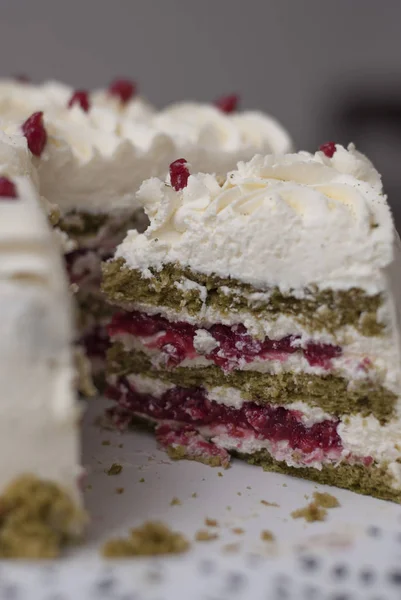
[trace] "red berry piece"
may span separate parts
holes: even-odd
[[[76,104],[77,104],[81,107],[84,112],[88,112],[90,107],[89,97],[88,92],[87,92],[83,90],[76,90],[72,95],[68,103],[68,107],[70,108]]]
[[[113,96],[118,97],[123,104],[127,103],[136,93],[137,90],[136,85],[134,82],[127,79],[115,79],[110,85],[108,89],[109,93]]]
[[[335,142],[330,141],[323,144],[319,147],[319,150],[323,152],[328,158],[332,158],[334,154],[336,151],[336,146]]]
[[[215,102],[215,106],[219,108],[223,112],[228,114],[234,112],[238,109],[239,97],[236,93],[231,95],[224,96],[220,98]]]
[[[0,197],[3,198],[14,198],[14,199],[18,197],[16,187],[14,183],[9,179],[6,177],[0,177]]]
[[[187,186],[188,180],[190,173],[188,169],[188,164],[185,158],[180,158],[170,164],[169,170],[170,174],[171,184],[176,191],[179,191]]]
[[[43,112],[39,111],[32,114],[22,125],[22,131],[26,138],[30,151],[36,156],[40,156],[47,142],[47,134],[43,120]]]

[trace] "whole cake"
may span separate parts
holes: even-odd
[[[77,478],[81,475],[78,420],[80,413],[76,398],[71,298],[58,242],[48,223],[45,210],[37,193],[26,140],[22,136],[10,137],[0,133],[0,309],[1,313],[0,380],[2,391],[2,418],[0,422],[0,435],[3,458],[0,474],[0,558],[19,557],[25,558],[52,557],[58,555],[61,547],[81,534],[84,521]]]
[[[157,437],[173,456],[192,458],[226,466],[231,452],[270,470],[289,473],[388,499],[401,501],[400,393],[399,306],[400,245],[377,171],[352,145],[347,149],[329,142],[316,153],[257,156],[222,178],[196,172],[183,158],[172,163],[167,181],[153,178],[142,185],[137,196],[151,222],[145,233],[130,231],[112,259],[104,265],[103,288],[110,302],[119,309],[108,328],[112,345],[108,355],[109,394],[117,403],[112,415],[121,426],[140,416],[156,426]]]

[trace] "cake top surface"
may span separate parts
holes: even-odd
[[[292,142],[288,134],[280,124],[270,116],[258,111],[231,112],[227,113],[212,104],[206,104],[191,102],[183,102],[171,105],[154,115],[153,122],[156,128],[172,136],[180,150],[185,151],[193,146],[214,152],[222,152],[233,153],[249,148],[254,153],[285,153],[291,150]]]
[[[53,203],[57,204],[62,212],[73,210],[84,210],[91,212],[118,210],[135,206],[135,192],[144,178],[165,172],[165,168],[174,153],[174,144],[168,136],[155,129],[150,123],[127,117],[125,111],[117,109],[113,97],[109,102],[97,100],[87,109],[82,99],[69,106],[73,93],[67,86],[52,82],[39,86],[35,86],[3,81],[0,85],[0,130],[14,137],[24,136],[24,124],[29,117],[39,111],[43,113],[43,127],[46,139],[41,149],[37,152],[28,141],[28,146],[34,155],[32,161],[38,175],[41,194]]]
[[[41,195],[59,206],[61,212],[82,211],[93,213],[136,209],[135,194],[143,180],[153,176],[165,177],[169,163],[183,153],[188,157],[196,170],[224,174],[240,160],[248,160],[256,153],[285,152],[290,150],[292,143],[286,131],[272,117],[256,112],[227,113],[217,106],[197,103],[174,104],[158,112],[136,93],[135,83],[124,80],[115,80],[108,89],[91,92],[77,90],[53,80],[38,86],[9,80],[2,80],[0,84],[0,130],[12,135],[23,134],[22,130],[27,119],[37,112],[42,112],[46,141],[38,151],[28,144],[34,155],[33,162],[38,172]]]
[[[163,264],[176,263],[202,273],[229,277],[265,289],[277,286],[283,293],[314,285],[322,289],[330,287],[338,289],[361,287],[374,294],[384,286],[383,269],[392,261],[393,227],[390,209],[382,192],[380,176],[369,161],[351,145],[346,149],[338,145],[332,159],[319,152],[315,154],[300,152],[296,154],[257,156],[247,163],[239,163],[237,170],[229,172],[222,186],[216,176],[200,173],[189,176],[186,187],[177,191],[171,185],[169,180],[150,179],[141,186],[138,197],[150,219],[150,225],[143,235],[131,230],[115,255],[124,258],[128,265],[142,271],[144,276],[149,276],[149,267],[160,269]]]

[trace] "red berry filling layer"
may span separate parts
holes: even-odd
[[[309,342],[302,348],[298,344],[299,336],[286,336],[278,340],[273,340],[267,337],[262,341],[256,339],[249,334],[244,326],[240,324],[231,326],[216,324],[206,329],[216,342],[216,346],[206,357],[227,372],[239,367],[241,361],[248,363],[258,358],[266,360],[278,360],[285,361],[289,355],[298,352],[302,353],[310,365],[330,369],[332,359],[341,355],[342,351],[340,347],[328,344]],[[134,311],[132,312],[120,312],[115,314],[108,328],[110,337],[120,334],[129,334],[140,337],[145,338],[144,345],[149,348],[156,348],[166,355],[166,363],[170,368],[178,365],[185,359],[192,359],[198,356],[194,344],[194,340],[198,327],[184,322],[171,322],[158,315],[149,315]],[[146,342],[146,337],[152,339]]]
[[[88,333],[81,338],[81,342],[85,347],[87,356],[91,358],[99,357],[100,358],[104,358],[110,346],[110,343],[107,334],[106,329],[100,326],[95,327]]]
[[[301,412],[270,405],[259,405],[253,402],[245,402],[240,409],[236,409],[220,404],[208,399],[206,390],[199,388],[174,387],[166,391],[159,397],[138,393],[125,377],[121,377],[116,386],[109,386],[108,396],[118,401],[121,407],[134,413],[140,413],[156,420],[170,420],[198,427],[216,428],[224,425],[225,433],[236,438],[246,438],[251,433],[256,439],[269,441],[273,443],[286,441],[291,449],[307,454],[319,450],[326,454],[332,451],[342,452],[341,440],[337,432],[338,420],[325,420],[307,427],[301,422]]]

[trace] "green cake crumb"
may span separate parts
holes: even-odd
[[[110,446],[110,441],[108,440],[104,440],[101,442],[102,446]]]
[[[156,521],[154,522],[150,521],[145,523],[140,527],[131,530],[128,537],[111,539],[104,544],[102,550],[102,555],[107,558],[124,558],[139,556],[150,556],[170,554],[179,554],[188,551],[190,544],[183,534],[171,531],[169,527],[161,522]]]
[[[218,477],[223,477],[223,473],[221,472],[219,472],[217,473]]]
[[[107,470],[106,469],[106,473],[110,476],[116,475],[120,474],[123,468],[122,465],[121,465],[117,463],[113,463],[111,467]]]
[[[193,493],[192,494],[192,498],[197,498],[197,493],[195,492]]]
[[[323,508],[327,508],[328,509],[338,507],[340,506],[338,499],[334,496],[328,493],[313,492],[313,496],[314,500],[317,505]]]
[[[277,503],[273,502],[269,502],[265,500],[261,500],[260,503],[265,506],[274,507],[279,507],[279,505]]]
[[[275,537],[273,533],[271,531],[267,530],[263,530],[260,535],[261,540],[264,541],[271,542],[275,541]]]
[[[145,478],[143,477],[139,479],[139,483],[144,483],[145,482]]]
[[[292,518],[296,519],[300,518],[304,518],[308,522],[324,521],[327,514],[327,510],[319,506],[314,502],[312,502],[305,507],[296,510],[291,513]]]
[[[230,544],[225,544],[222,549],[224,553],[235,553],[239,552],[240,548],[240,544],[236,543],[228,543]]]
[[[218,539],[218,534],[216,533],[210,533],[209,531],[205,530],[199,530],[198,532],[197,530],[195,537],[196,541],[212,541]]]
[[[191,454],[186,446],[182,445],[170,445],[165,448],[168,455],[171,459],[176,461],[181,460],[189,460],[201,463],[211,467],[219,467],[228,468],[229,466],[228,462],[224,461],[221,456],[204,456],[201,454]]]
[[[180,500],[176,497],[173,497],[171,501],[170,502],[170,506],[180,506],[182,504]]]
[[[85,513],[78,508],[67,493],[59,486],[52,482],[39,479],[32,475],[23,475],[6,487],[0,498],[0,558],[39,559],[49,559],[58,557],[63,547],[78,541],[78,535],[74,533],[81,529],[86,520]]]

